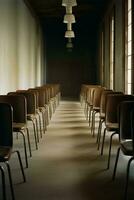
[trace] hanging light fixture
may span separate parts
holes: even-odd
[[[77,6],[77,4],[76,0],[62,0],[62,6],[66,6],[64,7],[69,6],[73,6],[71,7],[76,6]]]
[[[63,22],[66,23],[75,23],[76,22],[75,17],[72,13],[72,6],[66,6],[66,15],[65,13]]]
[[[65,6],[66,10],[66,15],[65,13],[63,22],[67,24],[67,29],[65,33],[65,38],[67,38],[67,42],[66,47],[69,51],[72,51],[73,46],[72,39],[73,38],[75,37],[74,31],[72,29],[72,24],[76,22],[74,14],[72,12],[72,7],[77,6],[77,4],[76,0],[62,0],[62,6]]]
[[[65,37],[68,38],[74,38],[75,36],[74,31],[72,31],[72,23],[67,23],[67,31],[65,33]]]
[[[66,14],[65,13],[63,22],[66,23],[75,23],[76,21],[75,20],[75,16],[72,14]]]
[[[65,33],[65,38],[74,38],[75,36],[74,31],[70,30],[67,30]]]

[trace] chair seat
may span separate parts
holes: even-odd
[[[119,126],[119,124],[117,123],[106,123],[106,129],[109,131],[114,131],[118,130]]]
[[[134,155],[132,143],[132,140],[127,140],[123,141],[120,143],[121,147],[121,149],[125,155],[132,156]]]
[[[26,129],[27,127],[25,123],[13,123],[13,131],[17,131],[15,132]]]
[[[10,157],[12,152],[12,148],[10,147],[8,147],[0,146],[0,162],[4,162],[9,160]]]

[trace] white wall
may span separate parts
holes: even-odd
[[[10,91],[13,91],[17,89],[25,89],[39,85],[41,85],[41,76],[42,72],[43,60],[41,59],[43,55],[42,38],[40,27],[36,20],[31,13],[23,1],[24,0],[1,0],[0,3],[0,94],[5,94]]]

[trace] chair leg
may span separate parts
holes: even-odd
[[[100,120],[100,127],[98,129],[98,142],[97,140],[98,145],[97,149],[98,151],[100,147],[101,133],[102,129],[102,125],[104,121],[105,120]]]
[[[41,125],[41,118],[39,113],[38,112],[39,122],[40,134],[41,139],[42,138],[42,134]]]
[[[93,131],[93,125],[94,115],[94,111],[92,111],[91,116],[92,114],[91,119],[91,135]]]
[[[131,157],[128,162],[127,169],[126,179],[125,188],[124,196],[124,200],[127,200],[127,195],[128,187],[129,175],[130,165],[131,163],[134,159],[134,157]]]
[[[0,167],[2,178],[2,188],[3,196],[3,200],[4,200],[8,199],[6,197],[6,191],[5,178],[5,174],[4,169],[1,165]]]
[[[85,118],[86,116],[86,102],[85,100],[84,110]]]
[[[104,130],[102,143],[101,151],[101,155],[103,155],[104,144],[105,140],[106,131],[106,127]]]
[[[27,134],[28,144],[30,157],[32,157],[31,145],[30,141],[29,130],[30,129],[26,128]]]
[[[86,120],[88,120],[88,114],[89,110],[88,107],[88,103],[86,106]]]
[[[45,131],[47,131],[47,124],[48,126],[47,119],[47,107],[45,105],[45,108],[44,118],[45,122]]]
[[[45,111],[42,111],[42,117],[43,129],[44,135],[45,133],[45,129],[46,131],[45,124]]]
[[[109,169],[110,163],[111,154],[112,140],[114,135],[118,133],[114,132],[110,137],[109,151],[108,158],[107,169]]]
[[[94,138],[95,135],[95,116],[97,112],[95,111],[94,110],[93,117],[93,121],[92,134]]]
[[[24,151],[25,156],[26,168],[28,168],[28,161],[27,154],[26,143],[25,136],[23,132],[24,131],[20,131],[20,133],[21,133],[23,137]]]
[[[34,136],[36,149],[38,149],[37,141],[36,130],[36,125],[34,121],[34,120],[31,119],[31,121],[33,125]]]
[[[120,146],[117,151],[116,159],[113,173],[112,180],[115,180],[116,173],[117,165],[119,157],[120,151]]]
[[[10,166],[7,160],[6,162],[5,162],[7,167],[9,179],[10,186],[11,190],[12,200],[15,200],[15,196],[14,191],[12,179]]]
[[[101,117],[99,121],[98,132],[96,140],[97,145],[98,143],[100,133],[101,125]]]
[[[36,122],[36,127],[37,139],[38,144],[39,142],[39,134],[38,125],[38,121],[36,117],[35,121],[36,119],[35,124]]]
[[[26,179],[24,171],[22,162],[21,158],[20,153],[19,151],[15,151],[11,153],[17,153],[18,158],[21,170],[24,183],[25,181],[26,183]]]
[[[92,109],[90,105],[89,108],[90,106],[89,111],[88,118],[89,124],[89,126],[90,128],[91,116]]]
[[[50,106],[46,105],[47,109],[47,125],[49,125],[49,107]]]

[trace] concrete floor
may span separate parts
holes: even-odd
[[[84,115],[83,109],[78,101],[62,101],[53,116],[46,132],[46,133],[40,141],[38,150],[35,150],[34,140],[31,134],[32,150],[33,157],[29,159],[29,168],[25,170],[27,181],[26,183],[21,183],[21,176],[16,161],[15,156],[12,157],[10,162],[11,164],[16,200],[97,200],[101,199],[106,200],[119,200],[123,199],[124,183],[126,171],[126,159],[121,155],[118,167],[116,180],[114,182],[111,180],[117,147],[117,143],[115,139],[114,143],[114,147],[112,150],[112,157],[110,170],[106,170],[107,158],[107,151],[109,136],[106,139],[106,143],[103,156],[100,156],[95,143],[96,139],[91,136],[89,127]],[[134,199],[134,194],[133,190],[134,182],[134,178],[132,175],[129,187],[129,200]],[[18,140],[14,139],[14,146],[21,148],[18,144]],[[7,184],[8,199],[11,199],[9,187]],[[24,163],[23,153],[22,151],[22,157]],[[131,174],[133,174],[133,170],[132,168]]]

